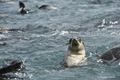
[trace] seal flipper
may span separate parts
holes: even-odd
[[[20,1],[19,4],[20,8],[25,8],[25,7],[24,3]]]
[[[19,2],[20,9],[17,11],[22,14],[26,14],[30,12],[30,11],[31,10],[25,9],[25,4],[23,2]]]

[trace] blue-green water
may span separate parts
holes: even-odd
[[[95,54],[97,50],[100,55],[107,50],[120,43],[120,0],[104,0],[99,4],[94,4],[89,0],[28,0],[24,2],[26,6],[26,8],[32,10],[33,12],[29,14],[22,15],[17,12],[19,8],[18,4],[20,0],[16,0],[13,4],[1,2],[0,5],[0,14],[5,14],[10,16],[6,18],[4,17],[0,17],[0,27],[4,27],[20,29],[24,29],[26,31],[24,32],[12,32],[2,31],[4,34],[4,36],[1,36],[0,42],[5,42],[8,44],[5,46],[0,47],[0,66],[4,65],[3,61],[5,60],[3,59],[20,59],[24,60],[24,64],[26,65],[27,72],[26,70],[27,75],[25,76],[25,80],[119,80],[120,78],[120,67],[119,65],[113,66],[108,66],[100,64],[96,63],[95,59],[96,61],[96,56],[92,56],[87,60],[92,63],[95,63],[95,65],[78,68],[69,68],[61,70],[55,69],[64,58],[67,50],[67,46],[66,44],[70,38],[75,37],[82,37],[80,38],[84,41],[87,57],[91,54]],[[59,10],[38,10],[35,5],[44,5],[42,4],[47,4],[55,6],[59,8]],[[15,38],[27,38],[30,40],[18,40]]]

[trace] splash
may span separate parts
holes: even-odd
[[[62,31],[61,30],[60,35],[65,35],[69,33],[68,31]]]

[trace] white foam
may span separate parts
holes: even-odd
[[[64,35],[70,33],[67,31],[62,31],[61,30],[60,35]]]
[[[15,4],[15,2],[13,1],[11,1],[6,3],[10,4]]]
[[[99,63],[103,63],[102,59],[98,59],[97,62]]]
[[[31,79],[33,76],[33,74],[29,74],[28,77]]]
[[[5,38],[7,37],[3,34],[0,34],[0,40],[1,38]]]
[[[58,29],[57,31],[56,31],[51,35],[53,36],[59,33]]]

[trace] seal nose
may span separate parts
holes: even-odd
[[[73,42],[77,41],[75,40],[77,39],[73,39]]]
[[[72,47],[73,46],[78,46],[78,41],[75,39],[73,39]]]

